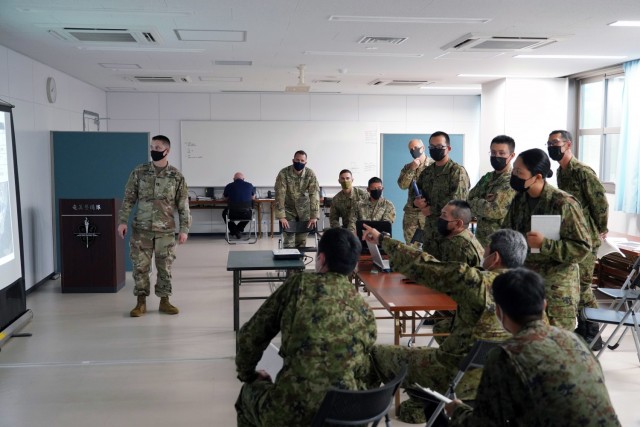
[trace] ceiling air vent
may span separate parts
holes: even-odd
[[[475,52],[482,51],[501,52],[530,50],[535,49],[556,42],[556,39],[547,37],[517,37],[495,36],[489,36],[475,35],[470,33],[461,37],[446,45],[441,47],[442,50],[449,51],[462,51]]]
[[[426,80],[410,80],[388,79],[377,79],[368,83],[369,85],[376,86],[397,86],[404,87],[421,86],[425,86],[433,83]]]
[[[190,83],[191,79],[186,76],[134,76],[129,78],[135,82],[149,83]]]
[[[71,41],[75,41],[85,43],[122,43],[133,44],[156,45],[160,42],[159,34],[153,31],[121,28],[93,28],[71,27],[65,27],[63,28],[57,28],[49,30],[49,33],[56,38]]]
[[[357,43],[364,44],[400,44],[407,40],[407,37],[383,37],[367,36],[363,36]]]

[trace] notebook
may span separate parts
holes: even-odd
[[[369,251],[372,257],[373,263],[383,271],[390,271],[391,268],[389,260],[384,260],[382,257],[378,246],[368,241],[366,241]]]

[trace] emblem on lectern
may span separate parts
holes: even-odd
[[[78,231],[73,234],[78,238],[84,243],[86,248],[89,248],[92,243],[94,242],[95,238],[101,235],[101,233],[98,233],[95,225],[91,223],[87,216],[86,218],[85,216],[83,224],[78,227]]]

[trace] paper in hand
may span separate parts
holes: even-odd
[[[531,215],[531,231],[540,232],[545,238],[553,240],[560,240],[561,215]],[[540,248],[532,248],[530,253],[540,253]]]
[[[433,389],[423,387],[416,383],[414,383],[414,386],[420,390],[444,402],[445,403],[449,403],[453,400],[443,395],[436,391],[432,390]]]

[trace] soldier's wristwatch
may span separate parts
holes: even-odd
[[[387,232],[381,232],[378,239],[378,244],[381,245],[383,241],[384,238],[389,238],[392,236]]]

